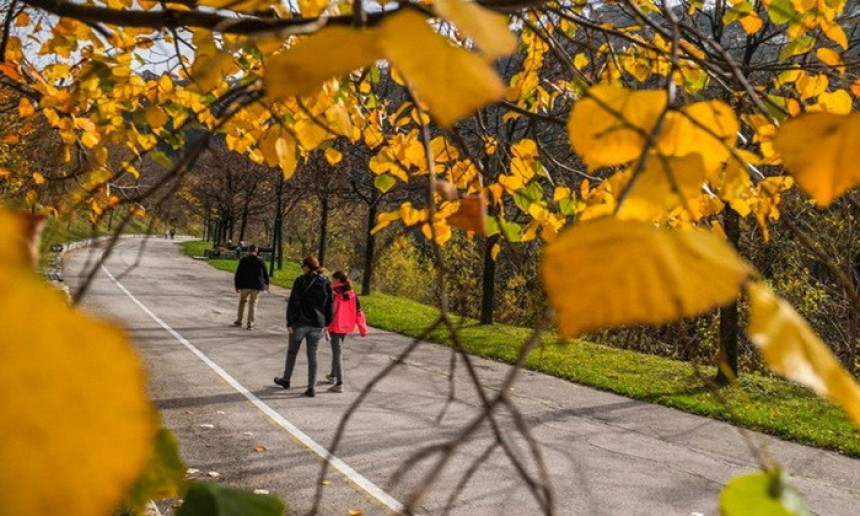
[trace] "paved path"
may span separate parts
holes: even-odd
[[[346,394],[329,394],[321,384],[314,400],[300,396],[305,387],[306,364],[301,353],[291,391],[272,386],[272,377],[281,373],[286,342],[283,319],[287,290],[275,288],[260,300],[258,330],[231,328],[236,302],[231,275],[179,254],[177,242],[150,239],[142,256],[139,252],[140,240],[122,240],[106,267],[115,280],[102,270],[83,306],[118,320],[130,331],[149,370],[151,395],[165,422],[180,439],[182,456],[196,478],[249,489],[265,489],[289,501],[291,514],[306,514],[310,509],[322,460],[314,451],[314,446],[329,447],[342,414],[364,386],[411,341],[407,338],[373,328],[365,339],[350,337],[345,348]],[[524,372],[512,395],[542,448],[555,488],[559,514],[610,515],[669,515],[716,514],[720,488],[732,476],[755,469],[755,464],[737,430],[730,425],[591,389],[537,373]],[[423,343],[414,354],[380,383],[352,419],[336,455],[344,472],[330,471],[324,486],[321,514],[342,515],[355,508],[367,514],[383,514],[407,499],[433,460],[418,461],[395,480],[391,475],[419,449],[448,440],[477,412],[478,402],[460,364],[454,377],[457,399],[439,421],[448,397],[450,349]],[[754,434],[768,445],[772,453],[792,474],[814,513],[826,515],[855,515],[860,501],[860,461]],[[536,514],[539,508],[507,459],[498,450],[483,461],[454,504],[453,515]],[[419,513],[440,514],[465,473],[491,442],[488,428],[481,428],[476,439],[461,445],[456,461],[445,469],[441,480],[425,497]],[[498,385],[509,367],[492,361],[476,360],[484,386]],[[79,250],[67,255],[66,278],[71,285],[91,251]],[[323,341],[319,360],[326,365],[331,353]],[[512,439],[522,456],[527,457],[525,441]],[[499,418],[507,430],[514,428],[509,414]]]

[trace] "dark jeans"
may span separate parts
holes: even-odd
[[[322,328],[308,327],[296,327],[293,333],[289,334],[284,376],[285,380],[289,381],[293,372],[297,356],[303,340],[307,339],[308,381],[308,390],[315,390],[317,371],[317,355],[318,343],[322,336]]]
[[[338,333],[331,333],[332,361],[331,376],[336,377],[336,383],[341,385],[344,381],[342,355],[342,346],[346,335]]]

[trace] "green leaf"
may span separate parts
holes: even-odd
[[[374,184],[378,190],[384,193],[388,192],[397,182],[396,178],[392,174],[385,173],[378,176],[374,179]]]
[[[790,0],[771,0],[769,9],[767,9],[767,14],[771,21],[776,25],[781,25],[790,22],[797,14]]]
[[[514,222],[509,221],[504,219],[499,220],[500,223],[499,228],[502,234],[508,242],[517,242],[521,241],[522,237],[522,230],[521,226]]]
[[[778,469],[739,476],[731,479],[720,495],[720,508],[722,516],[744,516],[748,515],[765,516],[801,516],[810,514],[800,495],[793,486],[788,483],[787,475]]]
[[[277,497],[270,495],[259,495],[236,489],[219,486],[214,484],[196,483],[188,492],[178,512],[178,516],[283,516],[287,505]]]
[[[186,467],[179,456],[177,439],[171,431],[162,428],[156,436],[154,443],[154,454],[140,477],[132,488],[126,501],[127,507],[136,513],[142,513],[146,504],[151,500],[158,500],[182,496],[187,488],[186,473]]]
[[[173,162],[164,152],[160,151],[155,151],[150,154],[150,158],[154,161],[162,166],[167,169],[171,169],[173,166]]]
[[[518,189],[514,194],[513,198],[516,205],[522,210],[527,212],[529,207],[532,203],[541,201],[544,193],[542,188],[537,182],[532,182],[527,187]]]

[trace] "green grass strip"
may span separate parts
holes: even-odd
[[[561,341],[554,333],[547,333],[527,361],[527,368],[578,383],[630,397],[725,421],[803,444],[839,451],[854,457],[860,457],[860,433],[839,408],[808,390],[784,380],[751,373],[742,374],[737,385],[719,390],[719,396],[710,391],[698,377],[691,363],[609,347],[580,340]],[[369,324],[375,327],[416,338],[438,318],[439,310],[410,300],[380,293],[360,298]],[[471,319],[462,319],[459,334],[464,347],[472,354],[508,363],[514,362],[520,347],[531,333],[530,329],[499,324],[481,325]],[[273,284],[289,288],[301,272],[297,263],[285,264],[285,270],[276,272]],[[184,253],[198,257],[212,244],[201,242],[183,243]],[[236,260],[208,260],[210,264],[221,270],[235,271]],[[436,330],[427,340],[450,346],[450,339],[446,332]],[[699,367],[707,379],[715,376],[715,367]]]

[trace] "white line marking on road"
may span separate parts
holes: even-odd
[[[237,391],[276,423],[313,452],[347,477],[353,482],[388,508],[397,513],[401,513],[405,510],[403,504],[384,491],[315,441],[258,398],[186,339],[151,311],[117,280],[103,265],[102,267],[108,277],[136,304],[157,323],[220,376]]]

